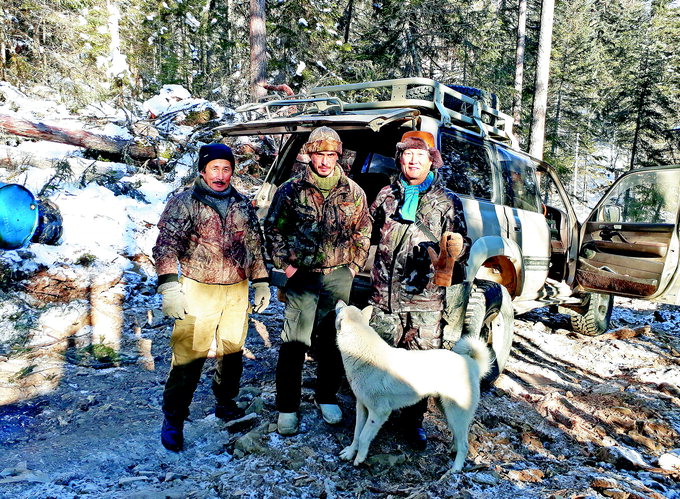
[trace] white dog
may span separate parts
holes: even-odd
[[[436,397],[440,408],[444,413],[453,436],[450,451],[455,447],[456,453],[453,470],[458,472],[462,469],[468,450],[468,434],[470,425],[478,404],[480,391],[479,381],[490,370],[490,354],[483,341],[475,338],[465,338],[459,341],[453,351],[445,350],[410,350],[394,348],[388,345],[369,324],[372,307],[367,307],[362,311],[339,300],[336,306],[337,341],[348,380],[356,397],[356,423],[352,444],[340,452],[340,458],[354,461],[355,466],[365,461],[370,444],[393,410],[409,406],[428,396]]]

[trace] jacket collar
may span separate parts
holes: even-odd
[[[227,207],[231,205],[231,202],[243,199],[231,184],[225,191],[219,192],[215,191],[209,188],[201,176],[199,176],[194,183],[192,190],[192,198],[209,207],[216,211],[222,218],[226,217]]]

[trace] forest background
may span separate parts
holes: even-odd
[[[252,100],[250,69],[252,8],[259,6],[266,21],[266,63],[264,78],[269,84],[287,84],[297,93],[314,86],[421,75],[447,83],[477,87],[497,93],[503,111],[519,113],[516,130],[525,149],[529,137],[541,18],[541,0],[341,0],[162,0],[1,0],[0,5],[0,78],[22,89],[55,95],[72,110],[94,102],[113,101],[119,107],[132,110],[138,101],[156,93],[165,84],[181,84],[194,95],[233,107]],[[577,198],[588,192],[585,176],[609,176],[637,166],[680,163],[680,2],[664,0],[556,0],[554,14],[544,158],[557,167]],[[513,104],[520,9],[527,11],[522,98]]]

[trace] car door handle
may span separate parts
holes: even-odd
[[[516,232],[520,232],[521,230],[521,225],[515,225],[514,227],[514,231]]]

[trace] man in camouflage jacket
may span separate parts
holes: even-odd
[[[444,186],[434,169],[442,165],[441,155],[434,145],[434,138],[430,133],[420,132],[406,132],[397,146],[396,161],[402,172],[397,181],[381,190],[370,209],[374,225],[372,240],[378,243],[372,274],[373,292],[370,301],[374,308],[371,324],[387,341],[395,346],[411,349],[434,349],[442,347],[442,332],[445,325],[444,309],[447,288],[435,284],[432,278],[434,271],[427,247],[436,247],[443,233],[448,231],[462,235],[463,246],[453,268],[451,284],[462,283],[470,245],[461,200]],[[427,398],[415,406],[402,410],[405,435],[417,448],[424,448],[427,439],[421,425],[427,406]]]
[[[346,176],[336,162],[343,149],[338,134],[327,126],[314,129],[302,151],[310,156],[311,163],[302,173],[282,184],[277,191],[265,220],[265,235],[274,265],[285,272],[288,279],[285,289],[287,303],[276,377],[277,390],[278,428],[280,434],[288,435],[297,433],[302,371],[305,354],[314,336],[318,361],[317,375],[316,402],[325,421],[330,424],[338,424],[342,417],[336,398],[343,370],[341,358],[335,342],[334,307],[339,299],[348,300],[353,277],[363,266],[367,258],[370,242],[371,224],[364,192],[357,184]]]
[[[161,435],[162,444],[171,451],[181,450],[183,445],[183,423],[189,413],[189,406],[201,375],[203,365],[214,342],[217,356],[217,365],[212,387],[217,402],[215,415],[226,421],[245,415],[233,399],[238,394],[243,365],[242,350],[246,337],[248,321],[248,282],[252,282],[255,289],[254,312],[260,312],[268,306],[270,297],[267,270],[264,263],[263,238],[255,212],[248,199],[230,185],[235,161],[231,149],[224,144],[209,144],[200,148],[198,161],[199,175],[192,187],[171,198],[158,223],[159,233],[153,252],[158,277],[159,291],[163,296],[163,312],[176,320],[171,338],[172,364],[163,395],[164,420]]]

